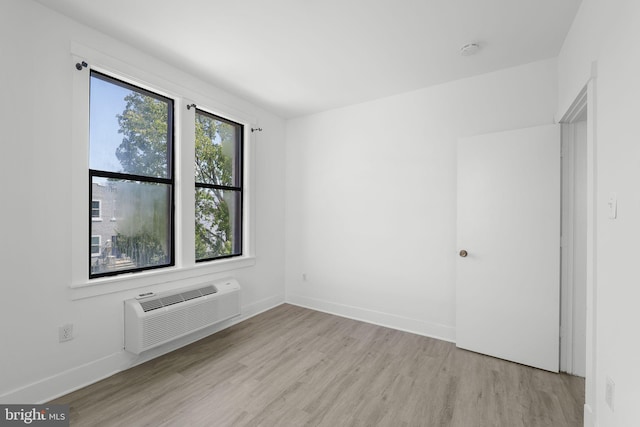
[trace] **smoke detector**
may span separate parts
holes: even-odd
[[[478,52],[480,48],[479,44],[475,43],[468,43],[460,48],[460,54],[463,56],[470,56]]]

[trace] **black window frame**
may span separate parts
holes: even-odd
[[[104,73],[91,69],[89,77],[89,83],[94,76],[102,80],[162,101],[168,103],[167,132],[167,172],[169,176],[165,178],[109,171],[98,170],[89,168],[89,242],[88,267],[89,279],[126,274],[175,266],[175,243],[176,239],[175,232],[175,145],[176,138],[175,133],[175,100]],[[107,178],[135,182],[167,184],[169,188],[169,231],[170,235],[169,262],[165,264],[148,266],[97,273],[93,273],[91,268],[92,262],[91,243],[92,224],[93,178]],[[89,101],[89,109],[92,107]]]
[[[235,228],[238,232],[237,244],[239,245],[239,252],[230,254],[197,259],[194,259],[196,263],[206,262],[243,256],[244,248],[244,156],[244,141],[245,125],[198,108],[195,108],[195,117],[199,114],[206,116],[214,120],[217,120],[228,124],[237,127],[235,146],[236,144],[236,162],[235,167],[238,172],[236,176],[238,185],[236,186],[230,186],[220,185],[198,182],[194,173],[194,192],[199,188],[210,189],[217,189],[225,191],[233,191],[239,193],[239,217],[235,218],[236,224]],[[194,210],[194,222],[196,221],[195,212]],[[194,127],[195,125],[195,118],[194,119]]]

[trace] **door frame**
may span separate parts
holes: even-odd
[[[586,270],[586,285],[587,299],[586,316],[587,320],[586,329],[586,364],[585,387],[584,426],[592,426],[596,418],[597,362],[597,254],[597,123],[597,62],[594,61],[591,65],[590,77],[578,94],[569,108],[560,116],[559,123],[570,123],[578,118],[585,104],[587,109],[587,170],[586,193],[587,203]]]
[[[577,263],[575,256],[576,242],[578,237],[575,227],[576,212],[575,199],[577,181],[576,176],[577,134],[576,125],[587,120],[587,93],[584,89],[577,98],[570,115],[562,124],[562,181],[561,270],[561,294],[560,349],[560,371],[576,375],[575,362],[577,356],[574,350],[576,331],[579,327],[575,318],[575,296],[577,292],[577,284],[575,280],[575,270]],[[582,176],[580,184],[585,185],[586,176]]]

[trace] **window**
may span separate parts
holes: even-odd
[[[92,237],[91,235],[91,256],[93,257],[98,256],[100,255],[101,245],[101,236],[97,235],[93,235]]]
[[[101,218],[101,201],[99,200],[92,200],[91,205],[91,216],[92,220],[100,220]]]
[[[109,213],[118,208],[118,220],[101,223],[90,222],[90,256],[95,257],[96,237],[112,236],[99,252],[98,259],[90,260],[90,278],[174,265],[174,229],[173,208],[174,192],[173,161],[173,100],[92,70],[90,74],[89,118],[89,194],[91,220],[102,211]]]
[[[205,85],[195,84],[185,87],[189,79],[178,83],[163,79],[162,72],[145,70],[146,60],[139,64],[105,55],[86,46],[72,44],[71,65],[73,84],[71,175],[71,287],[78,298],[94,296],[227,272],[255,265],[255,238],[253,218],[256,204],[252,173],[254,169],[250,124],[257,124],[259,118],[230,106],[220,104]]]
[[[196,110],[195,131],[195,251],[196,262],[242,255],[242,214],[243,210],[242,165],[242,156],[244,127],[240,124],[200,110]]]

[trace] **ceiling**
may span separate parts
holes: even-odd
[[[227,90],[286,118],[295,117],[361,102],[556,56],[582,0],[179,0],[35,0],[40,3],[142,50],[214,85]],[[469,42],[479,43],[481,50],[474,56],[460,56],[460,48]]]

